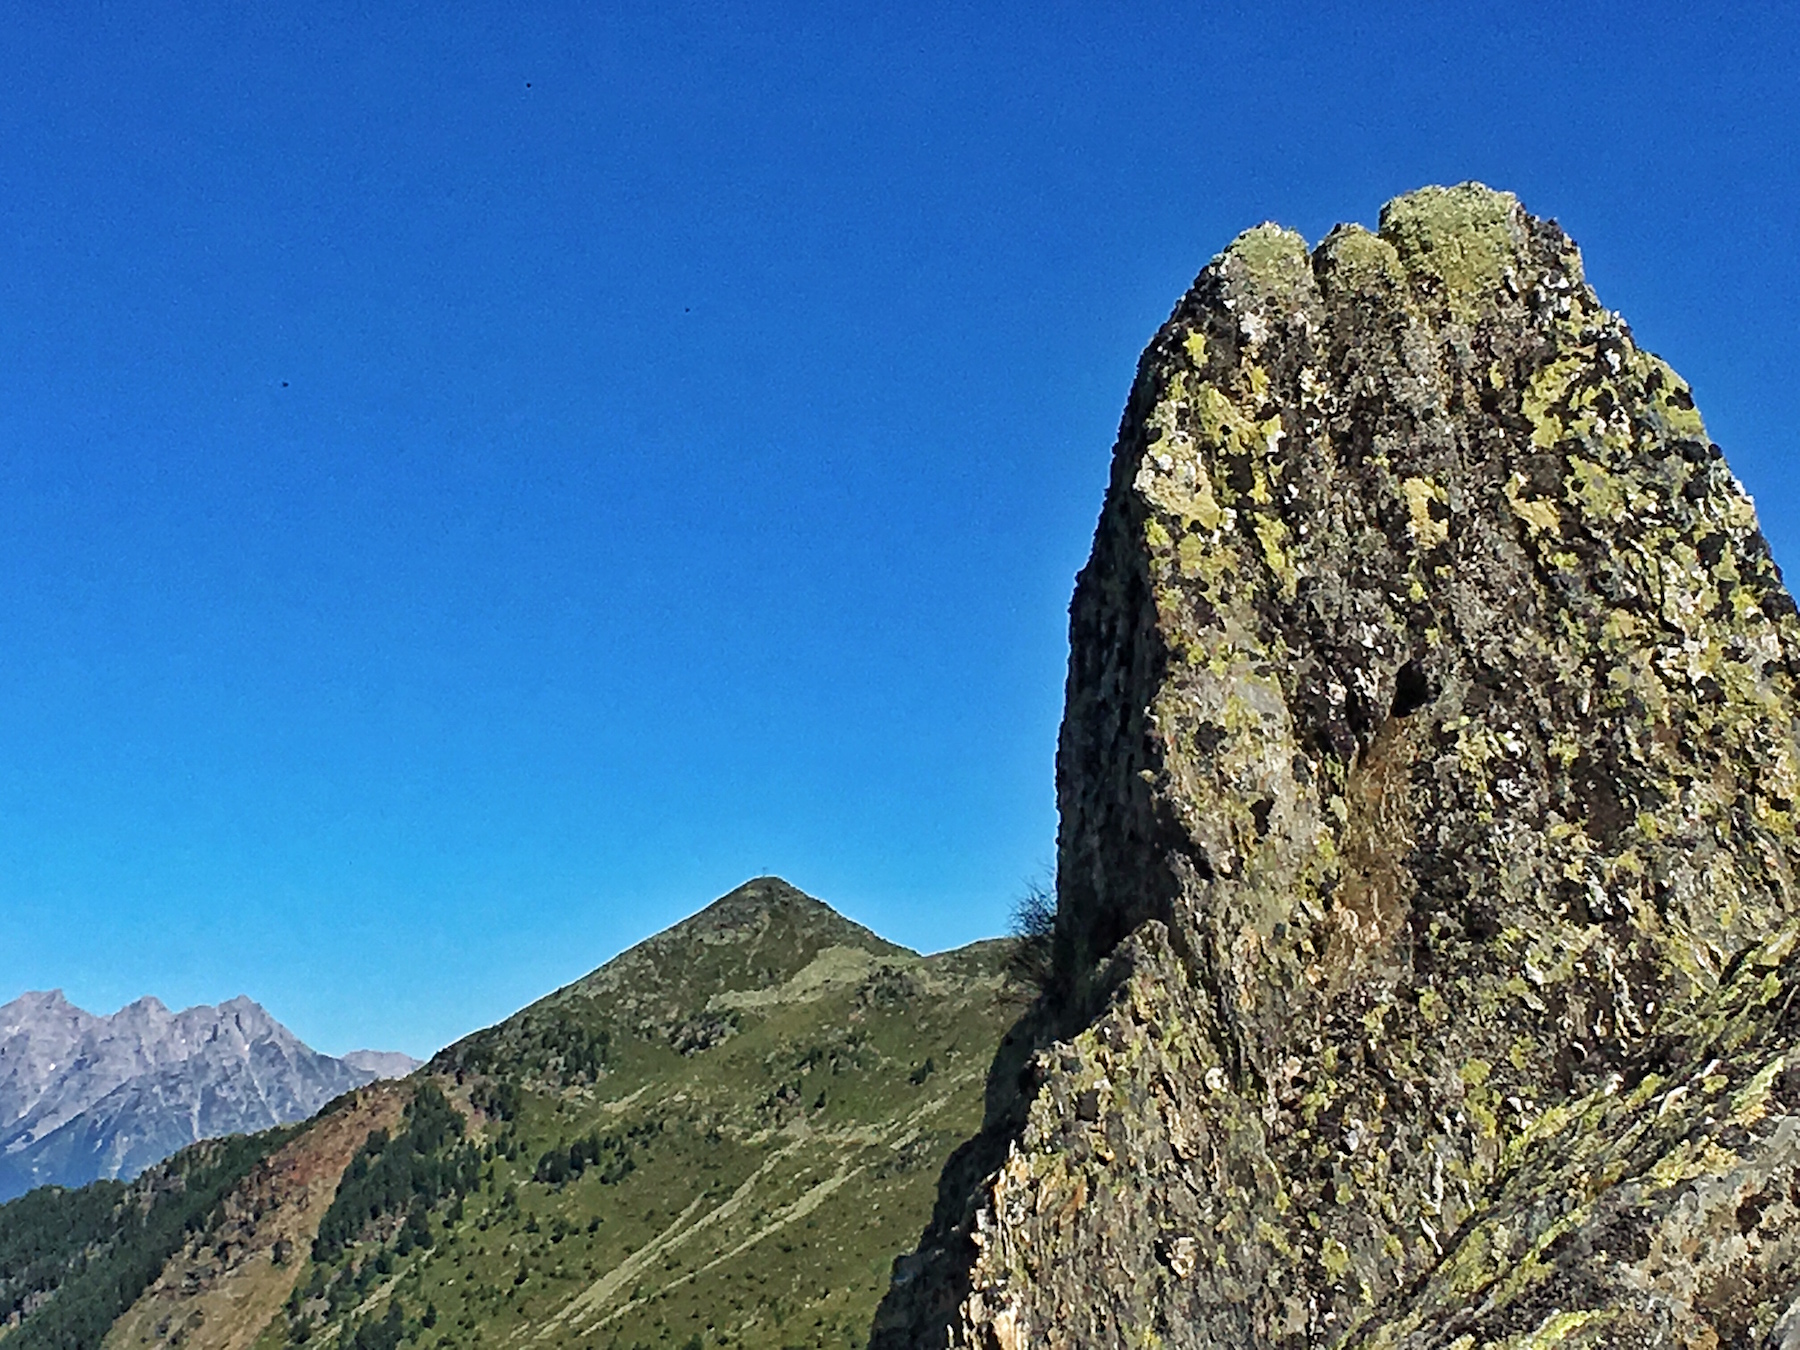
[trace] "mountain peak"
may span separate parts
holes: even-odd
[[[31,1013],[61,1012],[70,1010],[79,1011],[66,999],[64,989],[59,988],[47,991],[26,991],[8,1003],[0,1006],[0,1014],[10,1015]]]
[[[93,1016],[69,1002],[61,988],[49,991],[29,991],[0,1006],[0,1044],[30,1029],[46,1029],[54,1024],[63,1027],[65,1036],[78,1035],[80,1028],[97,1020]],[[0,1125],[6,1120],[3,1086],[0,1086]],[[0,1077],[0,1083],[12,1073],[17,1073],[16,1069]]]
[[[867,971],[884,963],[918,961],[918,954],[886,940],[778,876],[759,876],[739,885],[691,915],[627,949],[587,975],[508,1019],[444,1050],[436,1063],[457,1064],[472,1054],[496,1054],[495,1047],[531,1039],[537,1023],[554,1021],[579,1005],[637,1036],[656,1043],[725,1006],[734,1006],[783,988],[822,959],[813,972]]]
[[[406,1077],[422,1066],[422,1061],[400,1052],[394,1052],[360,1049],[349,1052],[341,1057],[343,1062],[378,1079],[397,1079]]]
[[[699,911],[699,915],[714,914],[746,914],[783,906],[812,905],[827,909],[832,907],[802,891],[781,877],[770,875],[750,879],[721,896]]]
[[[873,933],[841,915],[836,909],[779,877],[765,876],[751,879],[723,895],[693,915],[666,930],[666,935],[699,936],[758,930],[780,916],[801,924],[813,923],[856,931],[878,944],[888,946]]]
[[[251,1037],[284,1037],[292,1034],[261,1005],[246,995],[239,995],[205,1011],[213,1013],[220,1022],[229,1019]]]
[[[772,951],[784,945],[813,953],[823,946],[845,946],[884,956],[913,956],[917,954],[888,941],[778,876],[763,876],[747,881],[640,946],[663,954],[695,944],[704,947],[745,943]]]
[[[100,1177],[129,1176],[197,1139],[256,1130],[305,1118],[325,1102],[351,1088],[402,1068],[403,1057],[364,1056],[379,1063],[353,1064],[311,1051],[248,995],[172,1013],[156,996],[140,997],[107,1017],[86,1013],[57,992],[25,994],[0,1010],[0,1201],[45,1182],[77,1186]]]

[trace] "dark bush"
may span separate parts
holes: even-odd
[[[1054,878],[1044,878],[1029,882],[1013,906],[1011,932],[1016,944],[1009,963],[1011,973],[1019,981],[1039,993],[1047,992],[1055,982],[1057,901]]]

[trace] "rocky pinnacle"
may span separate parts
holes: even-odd
[[[1470,183],[1389,202],[1377,232],[1340,226],[1315,249],[1273,224],[1247,231],[1207,267],[1145,352],[1124,418],[1092,556],[1077,583],[1057,781],[1060,818],[1056,977],[994,1070],[987,1129],[946,1172],[935,1223],[896,1271],[875,1346],[1441,1347],[1800,1346],[1800,861],[1799,624],[1746,496],[1707,436],[1687,385],[1593,295],[1572,242],[1508,195]]]

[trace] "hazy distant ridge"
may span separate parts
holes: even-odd
[[[106,1017],[86,1012],[55,991],[27,993],[0,1008],[0,1201],[45,1183],[78,1186],[102,1177],[129,1177],[198,1139],[256,1130],[307,1118],[332,1097],[376,1078],[405,1074],[416,1064],[405,1056],[363,1050],[341,1059],[313,1051],[247,996],[173,1013],[155,998],[143,998]]]

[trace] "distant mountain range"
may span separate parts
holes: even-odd
[[[53,991],[28,993],[0,1007],[0,1202],[47,1183],[75,1187],[102,1178],[128,1179],[196,1140],[256,1131],[307,1118],[333,1097],[379,1078],[403,1076],[418,1065],[406,1055],[360,1050],[340,1059],[313,1051],[247,996],[173,1013],[155,998],[143,998],[106,1017],[89,1013]]]

